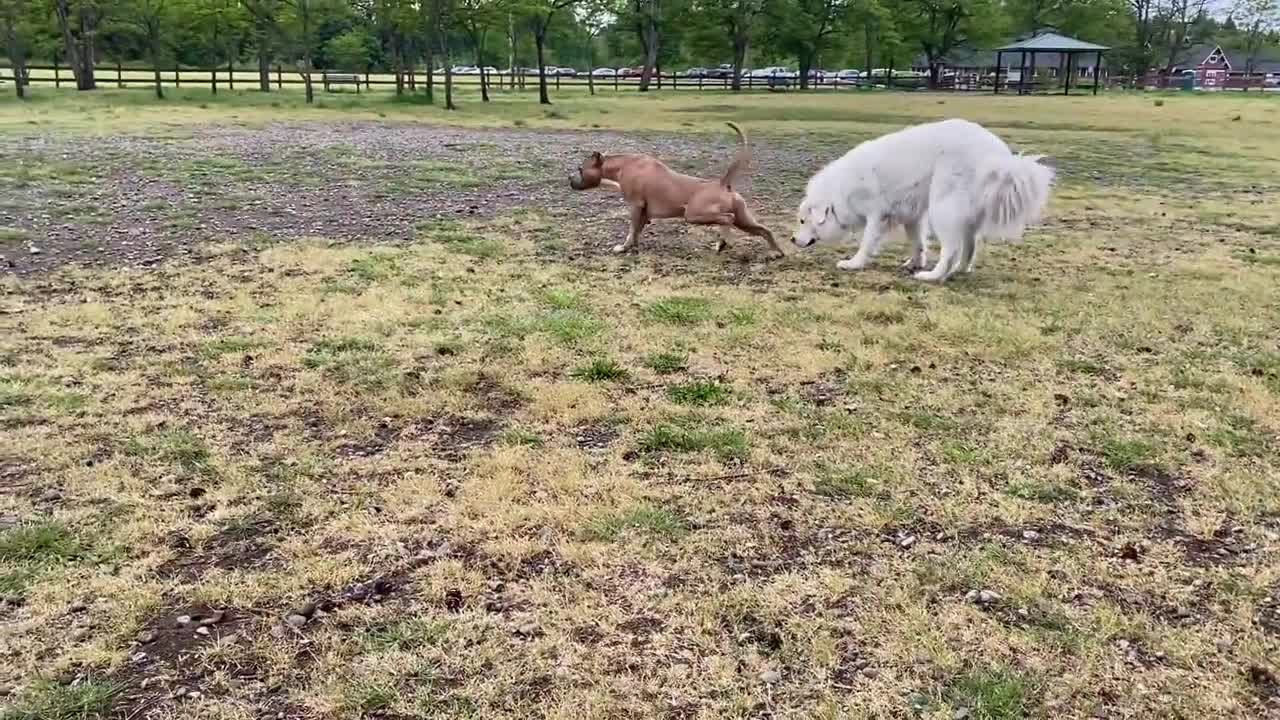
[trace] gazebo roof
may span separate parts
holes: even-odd
[[[1053,32],[1045,32],[996,49],[1003,52],[1029,52],[1034,51],[1070,53],[1077,52],[1096,52],[1109,50],[1109,47],[1081,41]]]

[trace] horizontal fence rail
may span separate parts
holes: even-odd
[[[160,70],[159,81],[163,87],[193,87],[254,89],[260,87],[259,71],[221,67],[216,69],[171,68]],[[394,73],[319,71],[311,72],[311,82],[316,89],[326,90],[390,88],[399,85],[407,89],[426,84],[428,74],[418,68],[404,73],[398,82]],[[896,73],[874,77],[840,78],[833,75],[811,78],[807,87],[831,89],[883,87],[902,89],[924,89],[928,83],[925,77]],[[640,74],[588,76],[585,72],[574,75],[547,74],[548,88],[584,88],[611,89],[636,88],[642,83]],[[732,88],[732,78],[727,76],[693,76],[682,73],[656,73],[651,74],[649,88],[657,90],[726,90]],[[95,80],[99,87],[138,88],[155,86],[155,69],[116,65],[96,67]],[[74,75],[68,67],[57,65],[27,65],[26,84],[76,87]],[[540,81],[537,73],[488,72],[483,79],[493,89],[535,89]],[[741,88],[779,90],[800,88],[799,77],[774,77],[742,75]],[[268,72],[269,84],[275,89],[306,86],[307,80],[303,73],[277,65]],[[478,88],[482,82],[480,73],[456,73],[451,76],[453,85],[464,88]],[[980,84],[953,81],[940,85],[946,89],[980,89]],[[0,81],[13,81],[14,69],[0,65]],[[436,69],[432,75],[438,86],[445,80],[445,72]]]

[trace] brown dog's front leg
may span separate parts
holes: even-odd
[[[640,233],[648,223],[648,218],[645,206],[633,206],[631,209],[631,224],[630,231],[626,240],[621,244],[617,245],[613,248],[613,252],[618,253],[623,253],[628,251],[635,247]]]

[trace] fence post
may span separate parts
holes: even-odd
[[[228,77],[227,82],[229,90],[234,90],[234,71],[233,60],[228,60]]]
[[[276,72],[277,78],[277,88],[282,90],[283,86],[282,79],[282,74],[281,65],[277,64]]]
[[[54,70],[55,88],[60,88],[61,83],[59,63],[55,58],[54,65]]]
[[[118,60],[116,65],[117,75],[117,86],[119,90],[124,87],[122,76],[122,63]]]
[[[365,75],[365,79],[366,91],[371,91],[370,80],[370,75],[368,70],[366,69]],[[358,89],[358,84],[357,87]]]
[[[557,90],[561,89],[560,88],[560,80],[561,76],[557,70],[557,73],[555,77],[556,89]]]
[[[209,70],[211,74],[210,79],[211,93],[216,96],[217,92],[217,70],[215,66]]]
[[[180,88],[180,71],[179,67],[175,66],[174,72],[175,88]]]

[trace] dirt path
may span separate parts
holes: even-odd
[[[268,242],[307,236],[362,242],[398,242],[412,239],[417,225],[432,218],[484,216],[519,207],[542,210],[566,218],[565,230],[583,229],[576,241],[606,249],[626,231],[622,206],[596,193],[573,193],[566,188],[565,173],[592,149],[653,152],[684,172],[711,174],[726,164],[732,152],[732,136],[623,135],[609,132],[458,129],[406,124],[347,123],[343,124],[274,124],[257,130],[224,126],[201,128],[188,137],[123,137],[111,139],[41,135],[0,137],[0,154],[21,159],[13,168],[0,171],[13,189],[0,198],[0,266],[20,275],[76,264],[88,267],[148,266],[173,257],[198,258],[205,242]],[[756,140],[753,202],[766,218],[786,213],[821,158],[797,145]],[[671,224],[651,229],[655,242],[684,230]]]

